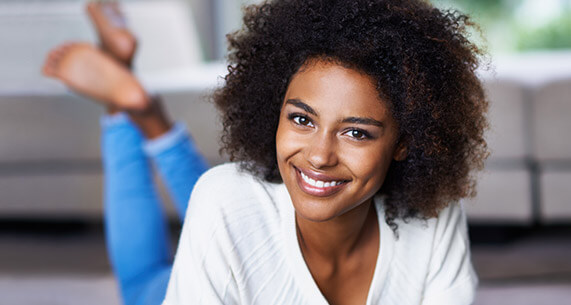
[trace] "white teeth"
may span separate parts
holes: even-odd
[[[309,178],[309,182],[312,186],[316,186],[316,181],[313,179]]]
[[[307,183],[315,187],[320,188],[325,188],[338,185],[342,183],[341,181],[328,181],[328,182],[317,180],[317,181],[311,178],[310,178],[302,172],[300,172],[302,179]]]

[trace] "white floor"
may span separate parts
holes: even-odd
[[[567,283],[547,284],[543,283],[541,284],[510,284],[489,286],[484,284],[479,288],[476,300],[475,305],[508,305],[512,304],[523,305],[567,305],[571,304],[571,283]]]
[[[27,275],[5,276],[0,276],[0,304],[5,305],[97,305],[105,304],[106,305],[119,305],[120,303],[114,280],[111,275],[99,276],[90,276],[92,275],[80,276],[76,275],[70,276],[51,276],[41,275],[37,276]]]
[[[36,276],[27,275],[7,276],[0,276],[0,304],[13,305],[98,305],[102,304],[111,305],[120,305],[119,298],[113,277],[110,275],[86,276],[71,275],[65,276],[48,276],[44,275]],[[571,304],[571,283],[565,284],[561,283],[543,284],[500,284],[496,285],[484,284],[479,288],[475,305],[558,305]]]

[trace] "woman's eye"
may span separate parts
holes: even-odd
[[[364,140],[369,138],[369,135],[365,132],[360,130],[354,129],[353,129],[346,132],[347,135],[358,140]]]
[[[304,116],[301,116],[297,115],[299,116],[294,116],[292,119],[296,124],[304,126],[312,126],[310,119]]]

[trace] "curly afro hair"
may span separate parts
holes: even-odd
[[[409,148],[406,160],[392,162],[383,185],[378,192],[385,195],[386,221],[396,230],[394,219],[416,217],[425,219],[437,216],[438,212],[452,202],[475,194],[475,180],[471,170],[481,169],[488,154],[483,134],[488,125],[485,116],[488,104],[481,84],[475,73],[482,51],[467,39],[467,29],[475,25],[466,16],[454,11],[442,11],[421,0],[276,0],[245,8],[244,25],[241,30],[229,35],[229,62],[225,85],[214,93],[213,100],[222,114],[223,129],[222,144],[232,161],[241,161],[242,168],[270,182],[281,182],[276,159],[275,137],[284,96],[290,80],[305,62],[313,58],[330,60],[368,75],[375,81],[380,98],[388,102],[391,111],[399,126],[399,140]]]

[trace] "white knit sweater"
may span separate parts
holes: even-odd
[[[211,169],[199,179],[192,194],[165,300],[163,305],[187,304],[257,304],[265,305],[280,304],[328,304],[320,292],[305,263],[296,237],[294,209],[284,184],[272,184],[258,180],[249,174],[240,172],[236,164],[226,164]],[[472,303],[477,283],[477,278],[471,265],[465,215],[460,205],[452,205],[441,212],[438,218],[426,221],[414,220],[407,222],[398,221],[398,240],[384,220],[384,212],[381,198],[375,197],[375,204],[379,221],[380,237],[380,247],[373,279],[366,304],[403,305],[412,304],[459,305]]]

